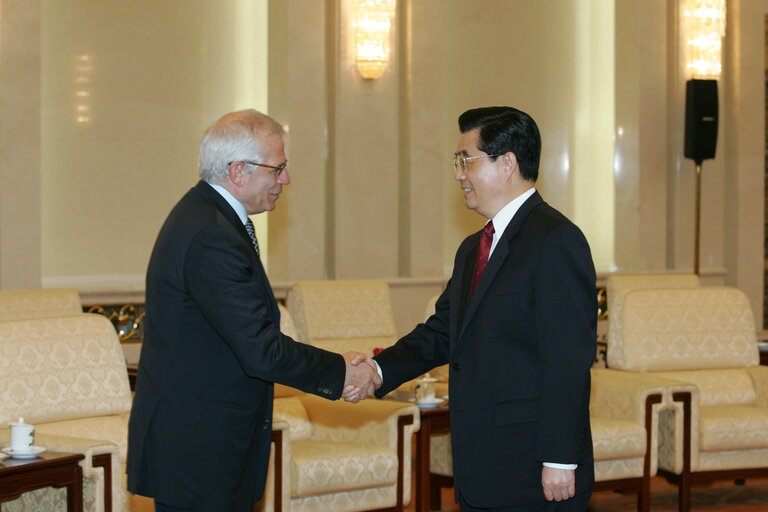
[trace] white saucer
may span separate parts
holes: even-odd
[[[445,401],[444,399],[440,398],[434,398],[433,400],[429,401],[416,402],[415,399],[413,400],[420,409],[432,409],[437,407]]]
[[[39,446],[32,446],[30,450],[21,452],[17,451],[13,451],[11,447],[6,447],[2,448],[2,451],[7,454],[16,459],[30,459],[38,457],[41,454],[46,451],[46,448]]]

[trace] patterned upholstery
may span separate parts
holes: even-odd
[[[620,321],[610,326],[620,330],[613,353],[609,352],[609,364],[611,368],[667,378],[692,388],[690,411],[692,427],[687,440],[680,418],[666,417],[660,424],[659,467],[670,473],[670,479],[685,483],[689,479],[673,477],[690,471],[692,481],[715,480],[717,476],[706,471],[741,470],[752,468],[768,468],[768,367],[760,367],[754,320],[748,299],[740,290],[726,287],[700,287],[696,288],[632,290],[624,294]],[[682,459],[683,445],[690,444],[690,462]],[[687,412],[676,403],[676,410],[681,413]],[[686,486],[682,492],[687,496],[690,490]],[[611,354],[620,356],[612,359]]]
[[[391,346],[395,341],[396,333],[391,304],[389,287],[386,281],[343,281],[316,281],[298,282],[291,288],[287,300],[287,306],[295,322],[299,337],[302,341],[338,352],[354,350],[370,354],[374,348]]]
[[[301,338],[298,330],[292,316],[285,306],[278,304],[278,306],[280,313],[280,329],[282,333],[297,341],[302,341],[306,338]]]
[[[0,411],[0,429],[21,416],[36,426],[36,432],[49,449],[60,446],[59,450],[67,451],[64,440],[79,439],[79,444],[72,441],[72,446],[92,445],[113,454],[112,510],[121,511],[126,498],[121,483],[127,440],[127,425],[131,404],[131,394],[122,350],[112,324],[102,315],[80,314],[67,316],[0,321]],[[84,461],[84,474],[96,483],[85,483],[95,497],[87,510],[104,511],[102,470],[91,466],[90,453],[97,454],[94,447]],[[52,497],[53,490],[42,490],[34,497],[24,496],[6,506],[10,510],[50,510],[37,505]]]
[[[355,405],[341,401],[331,402],[308,394],[296,394],[291,388],[279,387],[274,403],[274,430],[282,431],[282,445],[274,451],[282,470],[278,480],[274,475],[275,464],[271,465],[269,483],[259,507],[263,511],[274,511],[276,480],[280,481],[282,510],[286,512],[332,510],[342,512],[373,510],[397,505],[398,450],[399,417],[409,418],[412,423],[404,426],[402,437],[404,454],[403,475],[403,504],[410,502],[411,467],[410,460],[412,434],[419,429],[419,412],[415,406],[387,400],[367,400]]]
[[[37,289],[33,290],[0,291],[0,320],[74,315],[82,313],[82,307],[78,291],[70,289]]]
[[[594,449],[596,482],[619,479],[651,477],[657,473],[658,427],[662,412],[672,409],[672,390],[678,390],[677,382],[659,376],[627,373],[609,369],[594,369],[592,373],[592,383],[590,405],[590,416]],[[644,474],[644,459],[647,455],[649,459],[648,475]],[[658,397],[655,403],[649,407],[647,401],[649,397]]]
[[[641,289],[682,288],[698,287],[700,283],[699,277],[694,274],[639,274],[637,275],[610,275],[607,280],[606,287],[609,325],[607,339],[607,349],[608,365],[614,364],[621,365],[623,354],[616,351],[616,347],[625,346],[618,337],[622,336],[623,330],[621,325],[622,317],[621,312],[623,307],[624,297],[628,291]],[[612,338],[617,338],[614,342]]]

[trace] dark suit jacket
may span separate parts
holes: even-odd
[[[208,183],[200,182],[176,204],[158,235],[147,272],[145,335],[138,371],[137,386],[129,427],[128,488],[131,492],[152,497],[164,504],[208,512],[246,510],[262,495],[270,451],[273,382],[280,382],[333,400],[341,396],[346,368],[341,356],[293,341],[279,332],[279,312],[266,275],[245,228],[230,205]]]
[[[438,365],[450,363],[450,411],[456,491],[473,507],[505,507],[545,501],[541,483],[542,462],[576,463],[576,493],[590,491],[594,477],[589,412],[590,368],[595,356],[597,310],[594,269],[588,244],[578,228],[534,193],[520,208],[501,237],[481,277],[474,296],[468,299],[480,231],[465,239],[457,251],[452,277],[436,304],[436,313],[390,348],[375,357],[383,372],[384,384],[377,392],[379,396]]]

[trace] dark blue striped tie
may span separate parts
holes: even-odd
[[[246,229],[251,239],[253,245],[255,249],[257,256],[260,256],[260,252],[258,242],[256,238],[254,225],[249,217],[245,225]]]

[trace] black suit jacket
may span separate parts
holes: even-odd
[[[343,389],[345,366],[342,356],[293,341],[279,332],[279,311],[266,275],[245,228],[231,206],[208,183],[200,182],[182,198],[170,213],[157,238],[147,272],[145,334],[138,371],[137,386],[129,427],[128,490],[168,505],[203,511],[250,510],[250,504],[262,495],[270,451],[273,382],[278,382],[329,398],[338,399]]]
[[[375,356],[385,378],[379,396],[438,365],[450,363],[450,410],[456,490],[468,504],[477,507],[505,507],[545,501],[541,483],[542,462],[576,463],[576,493],[590,491],[594,480],[589,412],[590,368],[595,356],[597,308],[594,269],[588,244],[578,228],[534,193],[520,208],[500,238],[472,298],[468,299],[480,231],[466,238],[457,251],[452,277],[436,304],[435,314],[392,347]]]

